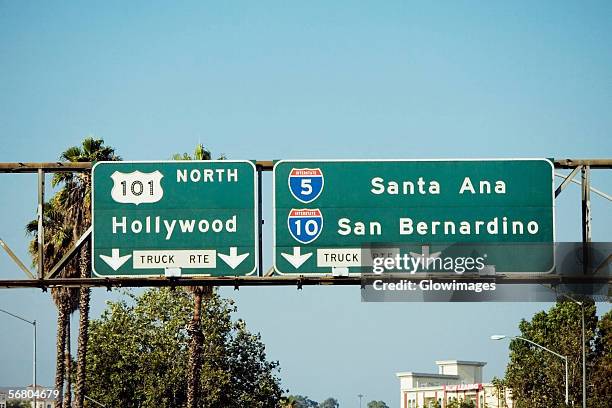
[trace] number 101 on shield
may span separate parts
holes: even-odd
[[[323,226],[323,217],[321,211],[318,209],[291,209],[291,210],[288,216],[288,229],[294,239],[303,244],[308,244],[314,241],[321,233]]]
[[[163,189],[161,185],[161,180],[163,176],[161,172],[156,170],[156,171],[149,173],[137,171],[126,173],[115,171],[111,176],[114,184],[111,193],[113,200],[119,203],[133,204],[138,205],[142,203],[154,203],[160,201],[163,196]]]

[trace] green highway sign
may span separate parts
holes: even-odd
[[[219,160],[215,161],[110,162],[99,162],[93,168],[93,255],[92,268],[95,275],[102,277],[186,276],[242,276],[255,273],[258,261],[256,165],[249,161]]]
[[[349,274],[370,271],[374,258],[406,253],[409,258],[439,257],[446,252],[457,257],[462,248],[479,257],[487,272],[549,272],[554,266],[552,243],[554,239],[554,200],[553,163],[546,159],[461,159],[455,160],[325,160],[278,161],[274,167],[274,256],[274,268],[281,274]]]

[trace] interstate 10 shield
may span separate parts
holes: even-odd
[[[318,209],[291,209],[287,219],[289,232],[295,240],[303,244],[307,244],[313,242],[321,233],[323,226],[323,217],[321,211]]]

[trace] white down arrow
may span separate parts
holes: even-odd
[[[230,251],[229,255],[218,253],[219,257],[228,265],[233,269],[234,269],[244,261],[249,255],[249,253],[245,253],[238,256],[237,247],[230,247]]]
[[[112,256],[99,255],[101,259],[105,262],[116,272],[123,264],[129,260],[133,256],[131,255],[120,256],[120,250],[113,247],[112,252]]]
[[[312,256],[312,253],[307,253],[301,254],[301,248],[296,246],[297,247],[293,247],[293,254],[285,253],[280,253],[293,267],[297,269],[307,260]]]

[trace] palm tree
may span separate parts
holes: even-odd
[[[78,290],[73,288],[53,287],[50,292],[58,310],[55,388],[59,391],[57,402],[57,408],[63,407],[62,394],[66,370],[64,364],[70,354],[69,347],[70,342],[69,317],[78,308]],[[68,223],[64,213],[59,208],[56,197],[45,203],[43,214],[44,232],[44,269],[49,270],[70,248],[72,244],[72,226]],[[32,258],[33,265],[37,266],[39,261],[38,256],[38,220],[32,220],[26,226],[26,232],[33,237],[29,244],[28,250]],[[75,261],[70,261],[60,273],[61,277],[73,277],[78,275],[78,269]],[[71,388],[69,379],[65,393],[69,396]]]
[[[66,387],[64,399],[64,407],[72,407],[72,366],[70,332],[70,317],[72,313],[70,313],[67,319],[66,324],[65,360],[65,377]],[[75,306],[75,308],[78,307],[78,302]]]
[[[56,195],[58,205],[72,227],[72,244],[76,243],[79,238],[91,225],[91,175],[88,171],[80,173],[55,173],[51,183],[53,187],[62,186]],[[77,355],[76,389],[75,396],[77,408],[83,408],[85,393],[85,370],[88,335],[90,289],[82,286],[79,290],[79,333]],[[87,137],[83,141],[81,146],[74,146],[69,148],[60,155],[60,160],[72,162],[84,162],[113,161],[120,160],[113,148],[104,145],[104,140]],[[78,260],[79,277],[84,278],[90,275],[91,256],[89,245],[83,245]]]
[[[189,356],[189,370],[187,398],[187,408],[194,408],[198,406],[199,396],[199,388],[202,360],[202,351],[204,338],[201,327],[201,320],[202,304],[203,298],[209,298],[212,294],[212,287],[208,286],[193,286],[189,288],[194,293],[194,310],[192,320],[188,329],[191,337]],[[193,156],[187,153],[173,155],[173,160],[211,160],[211,152],[205,149],[202,144],[197,144]],[[223,155],[219,159],[226,159]]]

